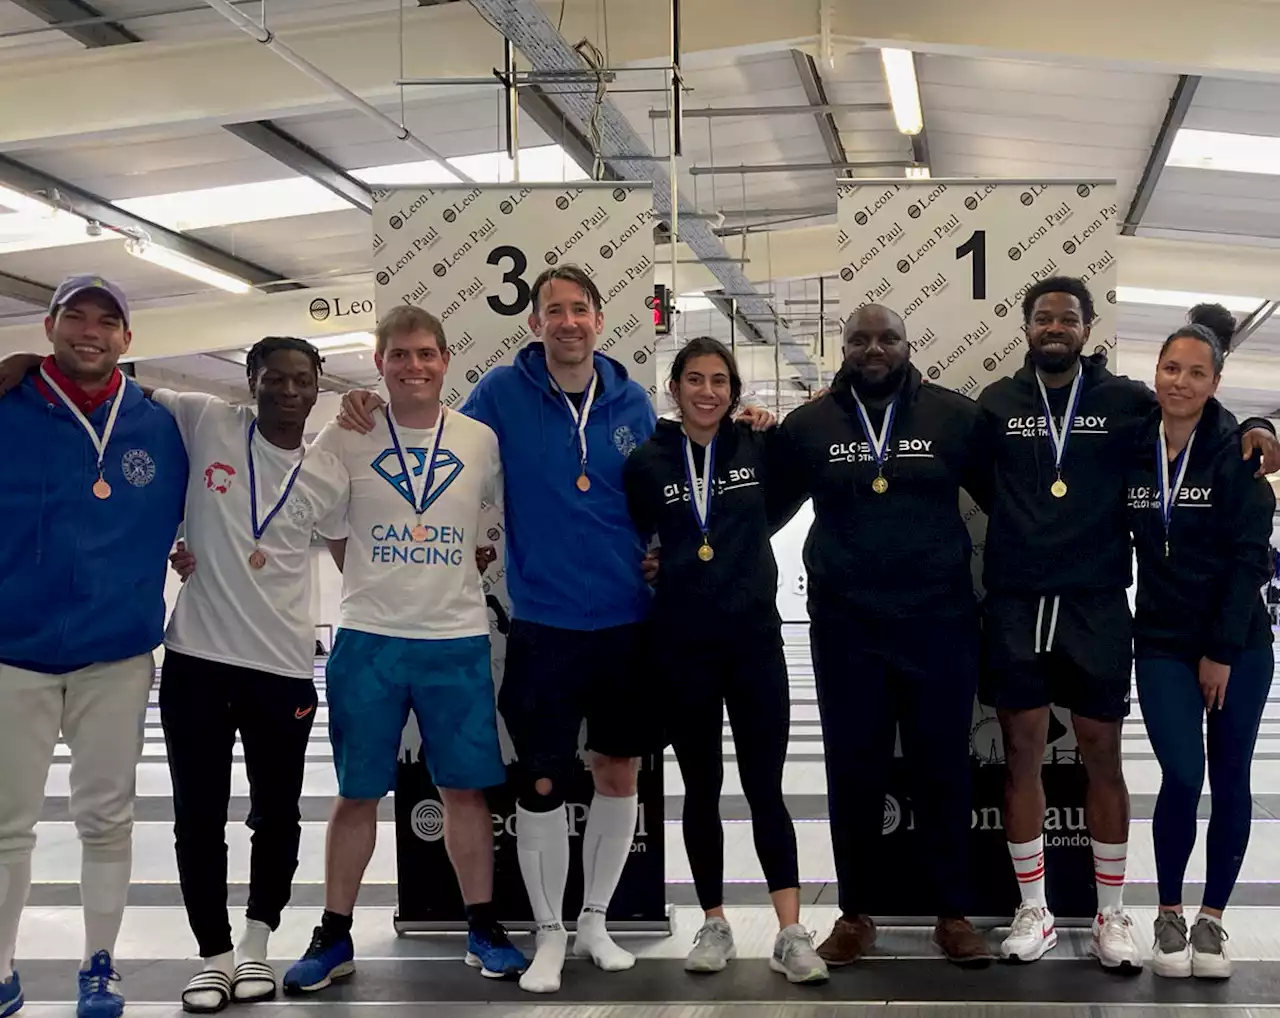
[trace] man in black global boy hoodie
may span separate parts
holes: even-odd
[[[849,318],[844,337],[844,364],[828,394],[788,415],[781,427],[777,496],[784,502],[812,496],[816,519],[805,546],[812,652],[825,748],[831,828],[842,915],[818,953],[832,966],[853,963],[876,941],[870,901],[883,880],[877,859],[895,731],[900,719],[904,754],[913,778],[912,809],[928,853],[924,883],[939,920],[934,937],[951,961],[986,965],[991,954],[967,919],[970,798],[969,731],[977,683],[979,627],[971,573],[971,545],[958,495],[963,486],[980,505],[986,502],[986,464],[974,435],[980,417],[975,402],[924,381],[912,364],[904,325],[897,313],[869,304]]]
[[[1126,593],[1131,581],[1131,549],[1126,518],[1125,471],[1136,432],[1157,404],[1146,385],[1108,372],[1104,353],[1081,357],[1094,317],[1093,298],[1082,280],[1057,277],[1036,284],[1022,303],[1029,350],[1026,365],[1012,376],[994,382],[980,394],[982,442],[994,457],[994,478],[986,543],[982,700],[999,711],[1008,768],[1004,824],[1023,899],[1001,954],[1024,961],[1035,961],[1056,944],[1055,921],[1046,904],[1042,829],[1045,805],[1040,769],[1045,752],[1051,702],[1071,710],[1081,759],[1090,778],[1085,817],[1092,839],[1098,900],[1091,950],[1106,968],[1141,968],[1143,953],[1122,903],[1128,832],[1128,797],[1121,766],[1121,720],[1128,714],[1132,656],[1131,619]],[[1250,430],[1243,445],[1262,449],[1268,470],[1275,470],[1280,447],[1264,421],[1265,430]]]

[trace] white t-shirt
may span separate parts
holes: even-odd
[[[448,639],[488,635],[490,629],[481,578],[475,559],[483,504],[498,505],[502,490],[502,474],[496,434],[486,425],[454,411],[444,411],[444,432],[434,460],[435,467],[421,523],[426,529],[426,540],[415,541],[412,532],[420,520],[414,509],[413,487],[398,456],[383,411],[377,411],[375,429],[366,436],[329,423],[316,439],[315,446],[335,454],[351,476],[346,528],[329,523],[319,533],[330,539],[347,538],[343,575],[342,627],[385,636],[422,639]],[[409,429],[397,425],[396,431],[408,470],[421,479],[436,438],[435,429]]]
[[[311,614],[312,578],[311,558],[312,534],[326,517],[343,518],[349,485],[347,473],[335,456],[313,447],[307,449],[293,487],[258,543],[267,560],[262,569],[252,569],[248,561],[255,548],[251,518],[247,437],[254,409],[234,406],[209,395],[159,389],[152,397],[174,414],[188,453],[190,473],[186,499],[185,542],[196,558],[196,572],[183,585],[166,632],[165,648],[193,657],[310,681],[314,673],[315,630]],[[254,460],[260,524],[276,505],[302,451],[276,448],[255,429]]]

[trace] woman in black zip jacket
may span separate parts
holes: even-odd
[[[789,687],[776,602],[777,569],[769,539],[780,514],[768,501],[769,450],[776,442],[776,430],[760,433],[731,419],[742,388],[735,360],[721,342],[705,337],[691,340],[673,360],[669,389],[680,410],[680,421],[659,420],[655,434],[632,454],[624,467],[624,485],[632,517],[642,538],[659,537],[661,559],[653,615],[668,729],[685,784],[683,834],[697,893],[707,919],[685,964],[691,972],[720,972],[734,953],[732,934],[723,911],[723,842],[719,803],[723,774],[723,715],[727,704],[743,790],[751,809],[754,841],[780,924],[770,965],[793,982],[822,981],[828,973],[799,917],[798,863],[794,828],[782,794],[782,775],[789,733]]]
[[[1255,743],[1273,675],[1272,632],[1260,591],[1270,574],[1269,544],[1276,500],[1269,485],[1241,455],[1237,421],[1215,398],[1225,350],[1211,329],[1192,324],[1173,333],[1161,349],[1154,382],[1160,408],[1147,419],[1129,466],[1128,504],[1138,564],[1138,580],[1134,632],[1136,673],[1142,715],[1163,776],[1152,825],[1160,895],[1152,966],[1159,976],[1225,978],[1231,971],[1221,920],[1248,846],[1251,820],[1250,770]],[[1206,886],[1198,919],[1189,932],[1182,910],[1183,878],[1197,834],[1196,816],[1207,762],[1213,808],[1208,830]],[[1200,734],[1207,711],[1207,740]]]

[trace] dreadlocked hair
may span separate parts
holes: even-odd
[[[249,351],[246,360],[246,371],[248,378],[254,379],[260,371],[264,369],[267,360],[273,353],[283,350],[291,350],[301,352],[309,358],[318,378],[323,372],[323,359],[315,346],[306,340],[294,337],[270,336],[258,341]]]

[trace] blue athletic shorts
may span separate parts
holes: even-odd
[[[481,789],[504,784],[506,777],[498,738],[488,636],[434,640],[389,637],[340,628],[327,664],[327,695],[330,737],[341,796],[348,799],[378,799],[390,792],[396,781],[402,733],[412,707],[422,736],[422,752],[434,784],[445,789]]]

